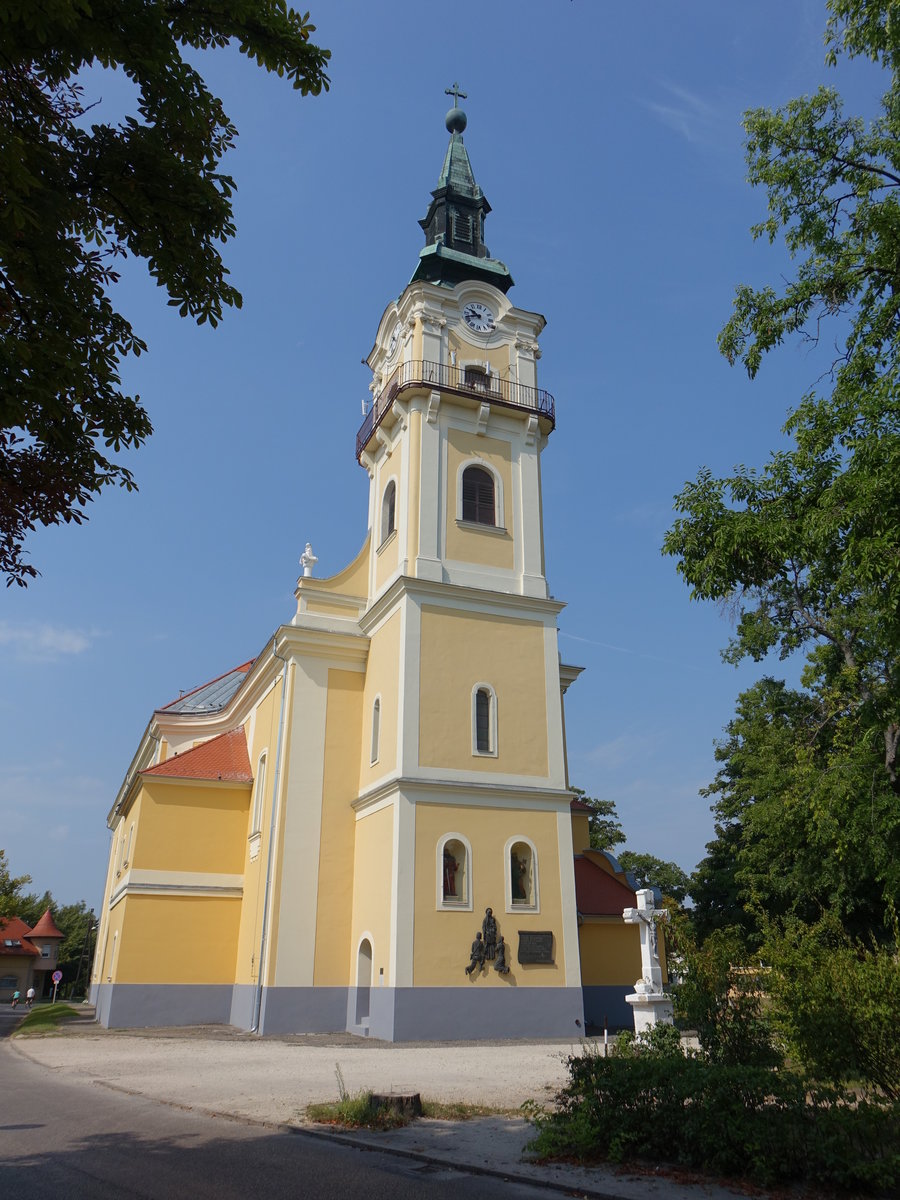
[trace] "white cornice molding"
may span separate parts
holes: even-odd
[[[199,872],[176,872],[147,869],[131,869],[112,888],[109,900],[109,909],[129,895],[177,895],[240,899],[243,895],[244,877],[240,874],[230,874]]]
[[[359,628],[367,635],[405,595],[419,602],[435,601],[445,608],[476,609],[495,615],[509,614],[515,618],[527,614],[533,617],[555,617],[566,607],[565,603],[557,600],[496,591],[484,588],[420,579],[409,576],[400,576],[381,594],[359,620]]]
[[[575,682],[585,668],[561,663],[560,661],[559,667],[560,685],[564,694],[571,684]]]
[[[402,793],[414,802],[437,803],[469,803],[476,806],[501,804],[507,806],[526,804],[542,806],[552,811],[569,811],[573,794],[570,790],[527,786],[516,783],[474,782],[466,780],[431,779],[408,775],[388,778],[362,792],[350,805],[356,812],[367,811],[398,793]]]
[[[142,774],[140,778],[144,786],[148,786],[160,784],[196,787],[202,787],[213,786],[218,789],[233,790],[252,789],[252,781],[225,780],[217,778],[202,778],[156,774],[146,775]],[[174,755],[166,761],[171,764],[184,755]]]

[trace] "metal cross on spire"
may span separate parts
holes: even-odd
[[[454,106],[459,107],[458,102],[460,98],[467,99],[467,94],[460,91],[458,82],[454,82],[451,88],[445,89],[445,94],[454,96]]]

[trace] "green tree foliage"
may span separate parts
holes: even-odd
[[[874,1087],[894,1101],[900,1101],[900,1039],[897,1035],[897,1019],[900,1012],[900,962],[896,916],[892,909],[889,915],[894,941],[886,946],[850,939],[833,914],[828,914],[814,926],[791,921],[783,933],[772,929],[764,951],[772,967],[769,988],[773,1024],[792,1057],[821,1081],[836,1084],[854,1083]]]
[[[704,1052],[710,1061],[724,1065],[776,1066],[783,1061],[765,1004],[768,975],[759,962],[748,957],[741,930],[733,928],[715,930],[700,944],[696,938],[688,917],[683,914],[674,914],[666,930],[667,945],[670,949],[670,962],[677,967],[677,980],[671,985],[675,996],[676,1015],[682,1025],[696,1032]]]
[[[19,915],[18,908],[22,894],[22,888],[32,881],[30,876],[13,877],[10,872],[5,851],[0,848],[0,922],[9,917]]]
[[[723,354],[755,377],[766,354],[790,336],[839,346],[825,378],[828,386],[804,396],[784,428],[791,444],[758,470],[742,466],[724,480],[704,471],[675,498],[680,515],[664,542],[695,597],[730,606],[738,621],[726,660],[804,653],[803,688],[794,692],[769,679],[743,695],[718,757],[723,767],[710,793],[716,795],[717,838],[692,890],[702,920],[729,924],[725,909],[735,896],[812,919],[833,903],[860,933],[875,910],[897,889],[896,861],[900,847],[900,677],[900,135],[900,5],[894,0],[829,0],[828,57],[866,56],[881,67],[887,88],[875,121],[845,115],[838,92],[823,88],[776,111],[757,109],[744,115],[749,182],[766,190],[769,211],[753,236],[784,241],[797,266],[782,287],[738,287],[732,316],[719,337]]]
[[[234,43],[257,65],[288,79],[303,95],[328,89],[327,52],[309,41],[315,26],[280,0],[145,0],[6,0],[0,20],[0,296],[0,569],[11,583],[25,584],[37,571],[24,558],[23,539],[35,526],[84,521],[86,504],[107,484],[135,487],[131,471],[113,456],[141,444],[152,430],[139,396],[123,394],[119,372],[122,358],[147,348],[110,299],[119,261],[128,254],[140,258],[182,316],[217,325],[226,307],[242,303],[221,258],[220,245],[234,235],[231,179],[219,166],[238,134],[218,98],[208,90],[192,52]],[[120,70],[136,85],[136,111],[116,124],[95,123],[78,72],[91,65]]]
[[[615,801],[598,799],[587,796],[583,789],[575,787],[570,789],[581,802],[589,806],[592,810],[589,820],[590,848],[603,851],[611,851],[615,846],[624,842],[625,836],[616,809]]]
[[[695,926],[700,937],[714,929],[738,924],[757,944],[761,936],[760,916],[816,922],[825,910],[833,911],[853,935],[888,937],[887,904],[900,893],[900,806],[885,776],[878,748],[859,709],[846,711],[839,720],[822,723],[824,702],[819,690],[799,691],[766,677],[739,697],[736,714],[715,754],[721,765],[714,783],[703,793],[715,798],[716,836],[691,882]]]
[[[633,872],[638,888],[658,887],[665,897],[670,898],[680,905],[684,903],[690,887],[690,877],[674,862],[663,860],[653,855],[633,852],[626,849],[617,854],[617,860],[624,869]]]

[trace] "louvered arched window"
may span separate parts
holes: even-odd
[[[484,468],[477,466],[468,466],[463,473],[462,482],[462,519],[484,525],[496,526],[495,488],[493,476]]]

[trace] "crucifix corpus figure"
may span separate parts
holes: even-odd
[[[659,953],[658,934],[655,918],[667,916],[666,910],[654,908],[654,893],[652,889],[641,889],[635,894],[639,905],[635,908],[626,908],[623,912],[623,919],[626,923],[639,925],[640,931],[640,938],[643,982],[651,985],[653,990],[661,993],[663,989],[662,971]]]

